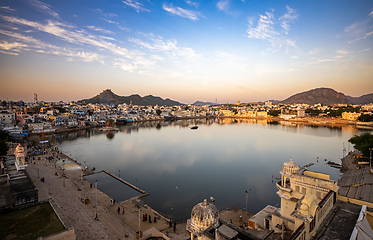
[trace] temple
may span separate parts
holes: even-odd
[[[294,231],[290,239],[309,239],[314,236],[318,227],[332,208],[336,201],[336,194],[338,190],[337,182],[330,179],[329,175],[317,172],[310,171],[305,168],[301,168],[292,160],[283,164],[283,168],[280,172],[282,178],[276,184],[278,190],[277,194],[281,199],[281,207],[277,208],[272,206],[268,206],[250,219],[248,224],[253,228],[259,230],[264,229],[273,230],[279,233],[288,230]]]
[[[25,160],[26,155],[25,152],[24,148],[20,145],[22,144],[18,144],[18,145],[15,149],[15,153],[14,151],[15,157],[15,164],[17,171],[22,170],[24,170],[27,165],[27,164]]]

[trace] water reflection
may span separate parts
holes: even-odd
[[[115,174],[120,170],[123,179],[147,191],[150,195],[144,198],[149,205],[168,216],[180,220],[184,220],[190,217],[191,208],[197,203],[212,196],[216,199],[216,206],[220,209],[236,206],[241,208],[245,207],[245,191],[250,189],[248,210],[256,212],[269,204],[274,206],[280,202],[272,176],[277,177],[282,168],[282,164],[291,158],[301,166],[314,162],[311,170],[325,172],[331,175],[331,179],[337,180],[340,175],[339,171],[328,166],[325,161],[316,161],[318,157],[340,163],[343,143],[347,144],[348,139],[361,131],[350,126],[338,128],[316,127],[295,124],[281,121],[277,123],[268,124],[267,120],[247,119],[201,119],[161,122],[157,121],[119,126],[120,131],[116,133],[114,138],[108,139],[105,133],[92,129],[55,135],[56,140],[64,152],[71,153],[73,158],[81,162],[85,161],[90,167],[94,167],[98,170],[107,170]],[[195,125],[200,126],[196,131],[189,128]]]

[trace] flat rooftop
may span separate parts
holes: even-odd
[[[349,170],[345,172],[341,178],[338,183],[339,188],[338,193],[341,196],[373,203],[373,174],[368,166],[367,168]]]

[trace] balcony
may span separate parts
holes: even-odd
[[[278,181],[276,184],[276,186],[279,190],[291,193],[292,191],[292,189],[290,187],[290,181],[286,181],[285,186],[282,186],[282,181]]]

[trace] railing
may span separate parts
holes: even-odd
[[[304,233],[305,227],[303,222],[292,234],[289,239],[290,240],[297,240],[298,238],[298,237],[302,236],[303,231]]]
[[[276,185],[278,189],[283,191],[290,192],[292,191],[290,187],[290,183],[286,183],[285,186],[282,186],[281,182],[282,182],[281,180],[277,182]]]
[[[330,196],[332,196],[333,192],[331,189],[319,203],[320,208],[322,208],[325,203],[326,203]]]

